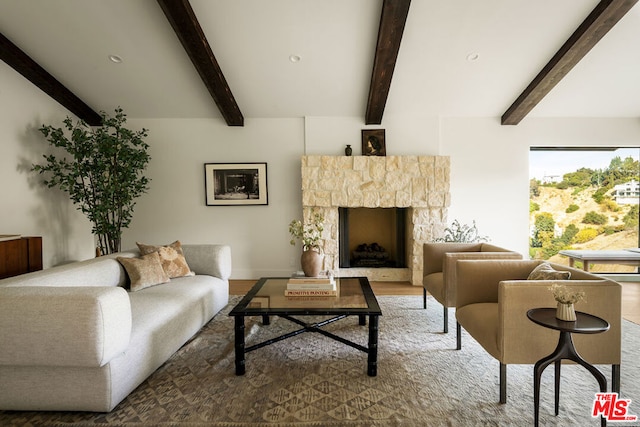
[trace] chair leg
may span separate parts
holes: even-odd
[[[456,323],[456,340],[457,342],[456,349],[459,350],[461,349],[461,326],[457,321]]]
[[[423,308],[426,309],[427,307],[427,293],[426,288],[423,288]]]
[[[448,333],[448,306],[447,308],[445,304],[443,307],[444,311],[443,313],[444,323],[444,333]]]
[[[612,366],[612,392],[620,393],[620,384],[621,386],[620,377],[620,366],[619,364],[615,364],[613,365]]]
[[[500,363],[500,380],[499,378],[500,386],[500,403],[504,405],[507,401],[506,387],[507,375],[507,365],[502,363]]]

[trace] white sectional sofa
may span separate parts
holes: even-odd
[[[0,281],[0,410],[52,410],[109,412],[217,314],[228,302],[231,257],[230,248],[224,245],[182,245],[184,256],[194,275],[172,279],[168,282],[133,292],[126,290],[127,274],[116,257],[139,257],[139,252],[135,250],[69,264]]]

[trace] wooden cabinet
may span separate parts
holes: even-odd
[[[18,275],[33,271],[42,270],[42,237],[21,237],[10,240],[0,241],[0,279]]]

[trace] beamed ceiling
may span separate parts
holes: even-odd
[[[447,0],[275,0],[0,0],[0,59],[68,109],[91,124],[99,124],[99,112],[122,106],[131,118],[223,118],[229,126],[244,126],[245,117],[257,118],[318,116],[361,117],[365,125],[382,125],[385,115],[500,117],[502,125],[517,125],[529,115],[541,117],[640,117],[640,50],[635,46],[640,34],[640,14],[634,6],[638,0],[574,0],[565,3],[554,0]],[[110,54],[122,58],[121,64],[109,60]]]

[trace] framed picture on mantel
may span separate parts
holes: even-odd
[[[362,130],[362,155],[367,156],[386,156],[385,135],[385,129],[368,129],[366,130]]]
[[[268,205],[267,186],[267,163],[205,163],[205,182],[206,206],[259,205]]]

